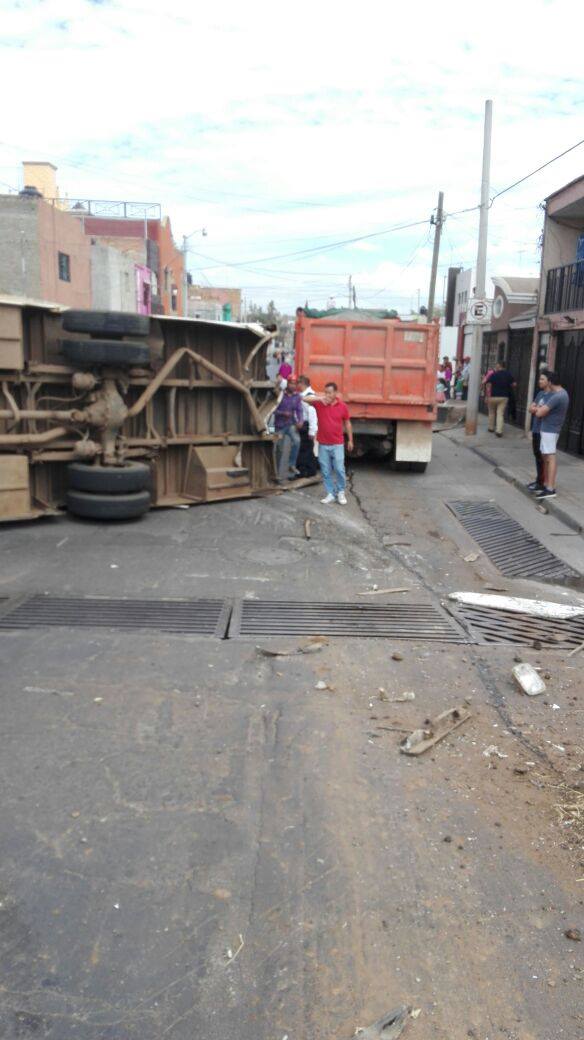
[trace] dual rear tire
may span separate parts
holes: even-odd
[[[123,520],[139,518],[147,512],[151,505],[150,484],[150,467],[142,462],[129,462],[122,466],[99,465],[76,462],[68,465],[68,476],[69,488],[66,494],[66,503],[68,511],[83,518],[99,520]]]

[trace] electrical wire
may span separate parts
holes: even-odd
[[[272,260],[287,259],[299,256],[314,255],[347,245],[392,233],[396,231],[405,230],[428,223],[427,217],[426,219],[395,226],[375,232],[338,241],[326,245],[288,253],[236,262],[221,261],[217,262],[217,258],[201,253],[194,254],[203,258],[216,261],[213,265],[206,267],[207,271],[215,267],[244,267],[249,264],[267,262]]]
[[[574,150],[584,144],[584,138],[578,142],[553,158],[549,160],[539,167],[500,191],[491,197],[489,205],[491,206],[496,199],[519,185],[529,179],[537,173]]]

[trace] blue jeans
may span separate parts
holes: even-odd
[[[295,469],[300,445],[300,434],[295,423],[278,430],[279,438],[276,444],[276,458],[277,474],[280,479],[284,479],[280,471],[281,469],[286,437],[290,439],[289,459],[288,464],[290,470]]]
[[[335,496],[339,493],[345,491],[346,484],[345,465],[345,448],[344,444],[325,445],[319,443],[319,461],[325,488],[328,494]]]

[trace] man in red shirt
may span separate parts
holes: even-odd
[[[353,436],[348,407],[338,396],[337,383],[330,382],[325,385],[324,394],[305,397],[306,402],[316,408],[318,419],[319,462],[327,495],[321,501],[328,505],[336,500],[342,505],[347,505],[346,492],[344,432],[347,434],[347,447],[350,452],[353,448]]]

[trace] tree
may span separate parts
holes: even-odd
[[[280,325],[283,317],[276,307],[275,302],[271,299],[265,308],[250,301],[247,311],[247,320],[251,322],[258,322],[265,325]]]

